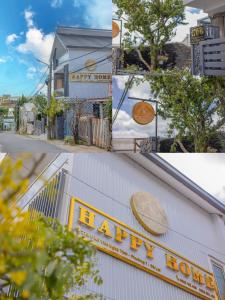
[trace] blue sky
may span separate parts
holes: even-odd
[[[30,95],[38,83],[46,69],[45,65],[38,63],[35,58],[48,62],[49,55],[54,37],[55,29],[57,25],[65,25],[81,27],[102,28],[111,28],[112,5],[111,0],[22,0],[8,0],[1,3],[0,22],[0,95],[4,94],[19,95]]]

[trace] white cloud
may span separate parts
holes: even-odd
[[[63,2],[63,0],[53,0],[51,1],[51,5],[53,8],[57,8],[61,6]]]
[[[8,45],[12,43],[20,37],[14,33],[12,34],[7,36],[6,39],[6,44]]]
[[[6,63],[7,61],[7,59],[3,57],[0,57],[0,64]]]
[[[41,85],[40,83],[37,87],[37,92],[39,89],[39,93],[41,93],[47,95],[47,88],[46,84],[41,83]]]
[[[37,58],[47,63],[49,60],[50,55],[53,43],[54,37],[53,33],[47,34],[45,35],[40,29],[33,27],[35,28],[29,28],[29,29],[26,34],[26,39],[25,43],[21,44],[17,47],[17,50],[22,53],[31,53]]]
[[[47,63],[48,63],[53,43],[54,37],[54,33],[44,34],[42,30],[34,26],[33,20],[34,12],[29,9],[28,9],[26,10],[25,11],[25,18],[27,23],[28,29],[26,33],[26,38],[25,43],[20,44],[17,48],[18,51],[25,54],[30,53],[34,55],[37,58]]]
[[[34,25],[33,20],[34,12],[30,9],[32,8],[29,8],[24,11],[24,16],[27,23],[28,28],[29,27],[33,27]]]
[[[203,12],[204,11],[199,11],[199,13],[193,13],[193,10],[190,10],[190,8],[186,8],[185,10],[186,20],[187,25],[179,25],[176,30],[176,36],[171,40],[174,42],[182,42],[189,33],[190,35],[190,28],[196,26],[197,26],[197,22],[198,20],[208,16],[209,15]]]
[[[87,24],[93,28],[98,28],[111,29],[112,13],[112,1],[110,0],[103,0],[105,1],[99,0],[73,0],[75,8],[76,7],[85,6],[86,10],[85,13],[85,17]]]
[[[113,125],[113,138],[146,138],[155,136],[155,121],[154,121],[150,124],[144,126],[137,124],[127,112],[121,109],[114,124]],[[166,136],[167,129],[167,125],[166,121],[165,121],[160,118],[158,120],[158,135],[162,137],[162,136]],[[115,113],[115,109],[113,109],[113,114]]]
[[[37,73],[37,69],[34,67],[29,67],[27,71],[27,78],[29,79],[33,79],[34,78],[36,73]]]
[[[149,83],[147,81],[143,82],[138,83],[140,84],[135,83],[133,84],[131,89],[130,89],[128,94],[129,98],[130,96],[132,97],[144,99],[148,99],[153,96],[152,95]],[[116,82],[117,87],[121,90],[124,90],[126,84],[128,80],[128,76],[114,76],[114,79]],[[140,79],[143,77],[141,76],[137,76],[135,77]]]
[[[0,63],[3,63],[1,64],[6,63],[13,60],[14,59],[10,56],[4,56],[0,57]]]

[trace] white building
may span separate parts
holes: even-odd
[[[20,132],[29,134],[33,134],[35,129],[35,122],[37,113],[37,109],[35,105],[31,102],[27,102],[29,103],[25,103],[21,108],[20,106]]]
[[[60,154],[46,161],[47,168],[42,171],[40,179],[35,180],[29,190],[20,200],[20,205],[26,209],[36,209],[51,217],[57,217],[63,224],[68,225],[71,230],[78,226],[84,236],[92,239],[98,248],[98,267],[104,282],[99,288],[90,282],[84,289],[84,292],[94,291],[103,294],[106,299],[123,300],[195,300],[199,299],[212,300],[225,299],[225,205],[206,192],[157,155],[141,154],[124,155],[108,154]],[[56,186],[58,192],[50,193],[51,189],[46,189],[43,178],[49,180],[49,184]],[[214,285],[214,275],[216,282]]]
[[[87,29],[72,27],[58,27],[56,31],[51,57],[51,61],[53,65],[54,89],[58,96],[62,96],[80,100],[83,99],[87,99],[108,98],[111,81],[111,73],[112,69],[110,56],[112,47],[112,30],[92,29]]]
[[[225,37],[225,1],[223,0],[183,0],[185,5],[196,8],[201,9],[206,13],[208,13],[211,18],[212,22],[212,24],[219,26],[220,28],[221,33],[221,37]]]

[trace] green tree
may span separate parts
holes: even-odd
[[[55,124],[57,115],[63,113],[63,112],[65,108],[65,104],[60,100],[56,100],[54,94],[51,98],[51,100],[49,108],[47,109],[47,113],[49,120],[50,134],[50,138],[53,139],[55,138]]]
[[[109,120],[111,124],[112,120],[112,98],[110,98],[109,101],[108,101],[105,103],[103,108],[105,117],[107,117]]]
[[[101,279],[95,267],[95,250],[89,242],[80,237],[77,232],[69,232],[67,228],[61,225],[55,220],[45,218],[35,211],[23,211],[17,205],[18,198],[27,190],[29,182],[29,177],[35,173],[40,161],[35,162],[27,178],[22,177],[22,171],[23,163],[20,159],[14,164],[7,156],[0,165],[0,274],[0,300],[26,299],[35,300],[48,299],[57,300],[64,299],[64,296],[73,290],[77,290],[85,284],[88,279],[92,279],[97,284],[101,284]],[[98,298],[96,294],[89,294],[82,297],[74,296],[70,299],[84,299],[89,300]]]
[[[22,107],[25,103],[29,102],[29,99],[23,95],[22,95],[17,102],[14,113],[16,125],[16,129],[18,132],[20,125],[20,107]]]
[[[47,100],[46,96],[42,95],[43,94],[39,94],[35,96],[32,101],[35,105],[37,109],[39,114],[43,117],[44,116],[46,116],[47,112]]]
[[[177,142],[184,152],[187,151],[182,143],[182,140],[187,139],[193,142],[195,152],[211,152],[215,151],[210,143],[211,138],[217,136],[217,131],[225,122],[225,79],[221,77],[203,77],[199,78],[192,75],[188,69],[182,70],[175,69],[171,71],[159,71],[160,75],[158,77],[147,75],[146,78],[150,83],[152,91],[159,100],[160,104],[159,114],[169,122],[169,133],[176,135],[174,147]],[[174,152],[176,150],[173,146]]]
[[[159,58],[164,46],[175,34],[175,28],[179,25],[184,23],[185,16],[184,9],[184,5],[182,0],[113,0],[113,3],[118,7],[117,14],[119,18],[124,17],[125,19],[124,25],[128,32],[124,33],[124,39],[125,47],[128,47],[137,51],[139,58],[149,70],[156,70]],[[141,53],[141,49],[145,46],[150,47],[151,66],[146,62]]]

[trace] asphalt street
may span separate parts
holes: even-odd
[[[8,132],[0,132],[0,152],[12,153],[19,152],[28,152],[45,153],[50,152],[48,153],[63,152],[68,152],[54,145],[50,144],[47,142],[33,139],[26,136],[22,136],[14,133]]]

